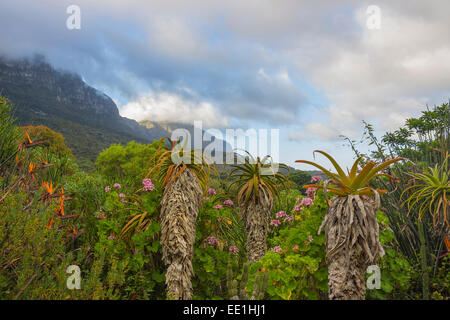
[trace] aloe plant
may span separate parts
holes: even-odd
[[[245,158],[244,163],[232,166],[233,168],[229,176],[233,180],[229,187],[238,186],[237,200],[240,210],[240,215],[245,227],[247,236],[246,246],[248,255],[248,259],[250,263],[258,261],[261,257],[265,255],[267,249],[266,240],[269,224],[269,220],[274,201],[279,198],[279,191],[278,184],[285,183],[289,180],[286,175],[280,171],[269,171],[272,168],[271,157],[267,156],[261,159],[258,156],[256,159],[247,153],[249,157]],[[279,164],[279,168],[290,170],[286,165]]]
[[[450,155],[446,153],[445,159],[440,166],[436,165],[432,168],[425,169],[422,173],[408,173],[417,183],[407,188],[403,191],[402,196],[408,193],[412,192],[408,198],[402,203],[408,207],[408,214],[412,209],[417,208],[419,220],[421,220],[423,216],[427,211],[433,217],[433,224],[437,225],[440,222],[445,222],[449,227],[449,220],[447,216],[447,213],[450,202],[448,197],[448,193],[450,190],[450,181],[448,167],[448,159]]]
[[[161,228],[161,236],[160,240],[163,251],[163,260],[168,266],[166,278],[167,293],[170,299],[183,300],[192,299],[192,288],[191,279],[193,275],[192,262],[196,232],[196,221],[203,194],[206,190],[209,182],[210,165],[200,153],[195,150],[185,150],[179,147],[179,142],[169,140],[173,148],[168,147],[162,139],[159,147],[150,161],[156,164],[146,177],[146,178],[153,174],[158,182],[162,185],[163,191],[160,214]],[[174,162],[173,158],[182,160]]]
[[[428,212],[432,218],[434,226],[441,225],[442,234],[437,233],[447,242],[450,237],[449,221],[447,215],[449,210],[450,202],[448,198],[448,193],[450,189],[450,184],[448,166],[448,159],[450,155],[444,153],[444,160],[440,166],[436,165],[425,170],[421,173],[416,173],[412,172],[408,173],[413,179],[413,183],[417,182],[403,191],[401,198],[406,194],[410,194],[408,198],[401,205],[406,205],[409,215],[412,210],[417,209],[418,221],[417,220],[420,244],[420,260],[422,272],[423,285],[422,286],[424,299],[429,299],[430,295],[429,290],[430,283],[428,269],[428,264],[426,250],[426,244],[424,232],[424,226],[422,219],[425,213]]]
[[[329,207],[326,215],[318,233],[325,227],[327,254],[329,289],[329,298],[340,300],[346,299],[359,300],[365,299],[365,272],[368,266],[376,263],[377,259],[385,254],[379,239],[379,228],[376,218],[376,214],[380,204],[380,193],[384,193],[384,190],[375,189],[370,187],[370,182],[376,178],[382,176],[392,177],[382,171],[403,158],[392,159],[379,164],[373,161],[366,163],[360,171],[358,167],[362,158],[357,158],[352,167],[346,174],[333,157],[323,151],[317,150],[313,153],[319,153],[329,159],[336,171],[335,174],[316,163],[304,160],[299,160],[295,162],[308,164],[317,168],[330,178],[321,185],[307,185],[303,188],[311,187],[324,189],[326,200]],[[327,192],[337,195],[328,202]]]

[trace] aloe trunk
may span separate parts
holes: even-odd
[[[269,227],[269,221],[273,204],[272,198],[264,188],[259,188],[260,196],[252,199],[240,207],[241,217],[243,220],[246,231],[247,237],[246,247],[248,255],[248,259],[250,263],[260,260],[265,254],[267,250],[266,240]]]
[[[170,299],[183,300],[187,300],[192,298],[192,288],[191,279],[193,275],[192,261],[196,234],[196,221],[198,214],[198,207],[201,202],[201,198],[202,192],[201,187],[195,175],[188,168],[179,175],[179,169],[173,172],[170,178],[176,177],[164,190],[161,202],[161,241],[163,252],[163,260],[168,266],[166,278],[167,293]]]
[[[364,300],[366,291],[365,280],[365,273],[368,266],[376,263],[377,258],[384,255],[384,251],[379,240],[379,227],[376,218],[376,214],[379,203],[379,199],[374,203],[368,200],[364,200],[356,195],[351,195],[347,196],[338,196],[332,199],[326,216],[319,232],[325,227],[327,254],[329,289],[329,300]]]

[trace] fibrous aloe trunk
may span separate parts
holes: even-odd
[[[250,263],[256,262],[265,255],[267,249],[266,240],[269,224],[269,220],[274,201],[268,191],[262,188],[259,188],[259,197],[256,199],[250,199],[247,203],[240,206],[241,217],[243,220],[247,236],[247,240],[246,247],[248,255],[248,259]]]
[[[195,175],[188,168],[175,178],[175,180],[167,185],[164,191],[161,202],[161,241],[163,252],[163,260],[168,266],[166,277],[167,294],[170,298],[179,300],[181,299],[186,300],[192,298],[192,288],[191,279],[193,275],[193,270],[192,263],[194,244],[196,235],[196,221],[198,214],[198,207],[201,201],[202,191],[199,183]],[[173,178],[179,173],[179,168],[172,173]]]
[[[365,273],[368,266],[376,263],[377,258],[384,255],[384,251],[379,240],[379,227],[376,218],[376,214],[379,203],[379,197],[377,193],[375,204],[370,201],[361,199],[358,195],[350,195],[345,197],[339,196],[333,198],[323,223],[319,230],[325,227],[327,253],[329,288],[329,299],[336,300],[361,300],[365,299]]]

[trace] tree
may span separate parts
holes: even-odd
[[[45,126],[41,125],[37,126],[27,126],[21,127],[23,133],[28,135],[34,140],[40,140],[44,141],[47,146],[48,144],[48,150],[57,156],[66,156],[73,157],[70,149],[66,146],[64,136],[60,133],[56,132]]]
[[[232,165],[233,169],[230,173],[230,177],[233,181],[229,187],[236,185],[239,190],[237,197],[237,201],[240,208],[240,214],[246,230],[247,238],[246,246],[248,255],[248,259],[250,263],[258,261],[261,257],[265,255],[267,249],[266,240],[269,224],[269,220],[273,206],[274,198],[278,197],[279,192],[277,185],[279,182],[284,183],[288,181],[287,177],[284,173],[271,171],[272,164],[268,155],[261,160],[258,156],[256,160],[249,154],[249,158],[245,158],[245,163],[238,165]],[[279,168],[290,170],[286,165],[279,164]]]
[[[130,178],[134,180],[136,184],[140,184],[144,175],[149,167],[149,160],[152,156],[158,147],[159,141],[155,141],[151,144],[141,144],[131,140],[126,146],[119,144],[114,144],[100,153],[95,163],[97,168],[103,176],[121,180],[125,178]]]
[[[163,251],[163,260],[168,266],[166,278],[167,293],[170,299],[187,300],[192,298],[192,288],[191,279],[193,275],[192,261],[196,234],[196,221],[203,194],[206,190],[209,183],[209,166],[201,155],[193,150],[185,151],[178,149],[176,143],[169,140],[172,144],[172,149],[168,148],[161,139],[160,145],[152,160],[156,164],[148,175],[155,174],[155,180],[162,184],[163,190],[160,215],[161,227],[161,236],[160,240]],[[173,162],[177,156],[180,161]]]
[[[326,200],[329,205],[327,213],[319,230],[325,227],[329,286],[329,298],[339,300],[365,300],[365,272],[368,266],[376,263],[377,258],[385,254],[379,239],[379,227],[375,216],[380,205],[380,194],[386,191],[372,188],[368,184],[376,177],[389,175],[380,172],[387,168],[391,164],[402,159],[397,158],[378,164],[373,161],[369,161],[358,174],[358,166],[362,158],[356,160],[347,175],[332,157],[323,151],[315,150],[328,158],[338,173],[333,173],[316,163],[304,160],[297,160],[297,162],[313,165],[330,178],[322,185],[307,185],[303,188],[311,187],[324,189],[327,198],[327,192],[337,195],[330,201]],[[326,186],[331,182],[331,187]]]

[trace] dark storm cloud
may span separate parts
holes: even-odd
[[[289,121],[307,101],[306,96],[301,87],[286,78],[280,78],[279,74],[292,67],[288,62],[282,60],[282,53],[277,46],[293,34],[287,34],[280,38],[284,30],[276,30],[266,36],[264,23],[279,28],[278,22],[287,12],[280,12],[278,17],[259,20],[254,18],[254,26],[250,28],[240,21],[233,20],[243,18],[233,15],[239,6],[212,7],[213,13],[208,14],[203,3],[199,2],[197,11],[179,4],[180,8],[173,10],[158,2],[124,2],[120,4],[101,1],[93,5],[86,1],[80,1],[81,15],[81,30],[68,30],[65,25],[68,15],[65,10],[73,1],[16,1],[0,4],[0,29],[9,31],[2,35],[0,53],[13,57],[30,56],[36,53],[44,54],[52,65],[81,74],[88,83],[119,96],[125,101],[132,101],[149,92],[166,92],[176,94],[190,101],[208,101],[230,118],[248,118],[264,120],[272,123]],[[215,20],[222,12],[229,15]],[[291,17],[289,23],[294,25],[295,21]]]

